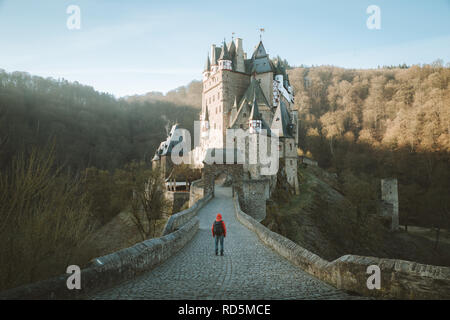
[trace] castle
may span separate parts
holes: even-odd
[[[288,183],[298,190],[297,167],[297,147],[298,143],[297,126],[298,115],[296,110],[293,110],[294,94],[285,69],[280,62],[274,63],[269,57],[262,42],[258,42],[250,59],[244,51],[242,39],[238,38],[228,43],[224,41],[220,48],[213,44],[206,60],[203,76],[202,109],[200,117],[202,133],[200,139],[200,146],[194,150],[193,161],[195,165],[201,166],[208,149],[227,149],[226,134],[226,129],[241,129],[251,134],[260,134],[263,128],[270,135],[272,131],[278,130],[278,149],[280,161],[280,167],[284,170]],[[244,166],[252,178],[258,178],[257,170],[252,170],[251,166]]]
[[[298,157],[297,153],[298,139],[297,128],[298,116],[297,111],[293,110],[294,94],[285,69],[279,61],[275,62],[270,59],[261,40],[249,59],[244,51],[242,39],[238,38],[228,43],[224,41],[221,46],[212,45],[205,64],[203,75],[202,108],[200,116],[200,136],[197,144],[190,154],[191,165],[198,168],[204,168],[207,158],[220,153],[224,154],[231,152],[244,155],[245,161],[242,165],[242,178],[245,182],[240,182],[242,194],[256,194],[250,186],[252,182],[265,181],[263,189],[259,189],[258,193],[267,199],[275,187],[277,180],[277,176],[280,172],[297,193],[299,188],[297,173],[297,165]],[[276,139],[276,147],[278,152],[277,171],[269,175],[261,175],[261,169],[262,165],[249,163],[248,159],[254,155],[249,150],[250,145],[259,145],[263,135]],[[171,142],[175,132],[171,132],[171,137],[159,147],[153,160],[154,166],[163,160],[166,163],[170,154]],[[247,137],[243,143],[236,140],[227,142],[227,134],[229,129],[241,130]]]

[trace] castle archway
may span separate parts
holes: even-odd
[[[242,164],[208,164],[204,163],[204,166],[202,170],[202,178],[204,185],[204,194],[210,194],[214,195],[215,180],[219,175],[224,174],[227,176],[231,177],[233,194],[236,192],[241,195],[242,191],[242,181],[244,173]]]

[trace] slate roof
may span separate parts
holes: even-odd
[[[244,120],[246,123],[250,120],[260,120],[262,123],[262,129],[267,130],[268,135],[271,135],[271,131],[270,126],[266,123],[261,114],[259,110],[259,105],[265,105],[270,108],[260,86],[259,81],[253,78],[250,85],[239,103],[239,107],[237,113],[233,119],[230,127],[232,128],[236,126],[239,120]],[[252,94],[253,94],[253,98],[250,98]]]
[[[293,137],[293,130],[291,122],[291,119],[287,108],[285,104],[281,99],[274,114],[274,115],[271,127],[272,130],[278,129],[279,131],[278,137]]]
[[[263,44],[261,40],[256,47],[253,53],[252,58],[253,59],[255,59],[267,57],[267,54]]]
[[[228,45],[228,50],[231,57],[235,57],[234,56],[236,53],[236,47],[234,41],[231,41]]]
[[[255,95],[259,104],[265,104],[270,109],[270,105],[265,96],[260,85],[259,81],[252,77],[250,84],[240,101],[239,104],[239,107],[244,99],[248,101],[249,103],[253,102],[253,99]]]
[[[229,54],[227,46],[225,41],[224,40],[223,45],[221,51],[221,52],[220,56],[218,60],[231,60],[231,58]]]
[[[262,73],[269,72],[273,71],[272,66],[272,64],[269,58],[266,55],[266,57],[254,59],[252,62],[252,73],[256,72],[257,73]]]
[[[271,134],[271,129],[270,127],[265,121],[262,117],[261,113],[259,111],[258,102],[257,104],[256,94],[255,96],[252,104],[252,108],[248,120],[257,120],[261,121],[261,129],[267,130],[266,131],[268,136],[272,135]]]
[[[210,59],[208,54],[207,59],[205,64],[205,68],[204,71],[210,71],[211,64]]]
[[[237,113],[232,121],[231,128],[235,125],[238,119],[242,118],[246,118],[247,121],[250,114],[253,102],[255,97],[256,97],[257,104],[261,105],[265,105],[269,108],[271,108],[261,88],[258,80],[252,78],[249,86],[238,104],[238,109]],[[244,112],[248,116],[243,116]]]
[[[220,47],[215,47],[214,57],[215,58],[211,59],[215,61],[211,61],[212,66],[213,65],[217,65],[218,63],[218,61],[222,51],[222,48]]]
[[[170,133],[166,140],[161,142],[161,143],[157,150],[153,159],[157,160],[156,157],[160,158],[161,156],[165,156],[170,155],[175,145],[176,145],[183,140],[183,134],[177,130],[180,129],[178,125],[177,124],[173,126],[172,127]]]
[[[286,72],[282,66],[277,66],[270,60],[269,56],[266,51],[261,40],[256,47],[250,59],[245,59],[244,61],[245,73],[249,74],[258,73],[274,72],[276,74],[282,74],[286,75]],[[221,47],[215,47],[214,55],[210,61],[210,65],[217,65],[219,60],[232,60],[232,70],[235,70],[237,62],[236,59],[236,46],[233,40],[227,44],[224,40]],[[206,67],[208,63],[207,61],[205,65],[205,70],[209,70]]]
[[[256,93],[255,93],[252,105],[252,108],[250,113],[249,120],[262,120],[262,117],[260,111],[259,113],[259,109],[256,97]]]

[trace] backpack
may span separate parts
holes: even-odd
[[[224,231],[222,221],[215,221],[214,224],[214,235],[220,236],[224,234]]]

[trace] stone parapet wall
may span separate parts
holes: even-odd
[[[331,262],[325,260],[290,240],[270,230],[240,209],[238,197],[234,201],[236,218],[246,227],[256,233],[260,240],[266,245],[308,273],[340,289],[366,296],[394,299],[450,299],[450,267],[426,265],[408,261],[395,259],[385,259],[373,257],[367,257],[352,255],[345,255]],[[381,272],[381,289],[368,290],[367,279],[371,275],[367,273],[367,266],[378,265]]]
[[[268,198],[269,188],[269,179],[252,179],[250,180],[244,180],[242,183],[243,186],[242,197],[240,197],[240,204],[242,207],[248,214],[259,222],[265,219],[266,215],[266,199]]]
[[[200,199],[204,197],[204,189],[203,187],[202,180],[200,179],[191,183],[190,189],[189,206],[190,207],[191,207]]]
[[[198,211],[212,198],[211,193],[205,197],[199,200],[191,207],[187,209],[172,215],[167,222],[163,231],[163,235],[167,235],[176,230],[182,226],[194,217],[195,217]]]
[[[199,220],[196,218],[191,220],[178,230],[174,232],[159,238],[151,239],[138,243],[133,246],[93,260],[90,266],[81,270],[81,290],[68,290],[66,283],[68,274],[12,289],[4,292],[0,293],[0,299],[73,299],[82,298],[97,291],[108,288],[123,281],[133,278],[144,272],[149,271],[166,260],[179,250],[183,248],[185,244],[191,240],[196,233],[199,227]]]

